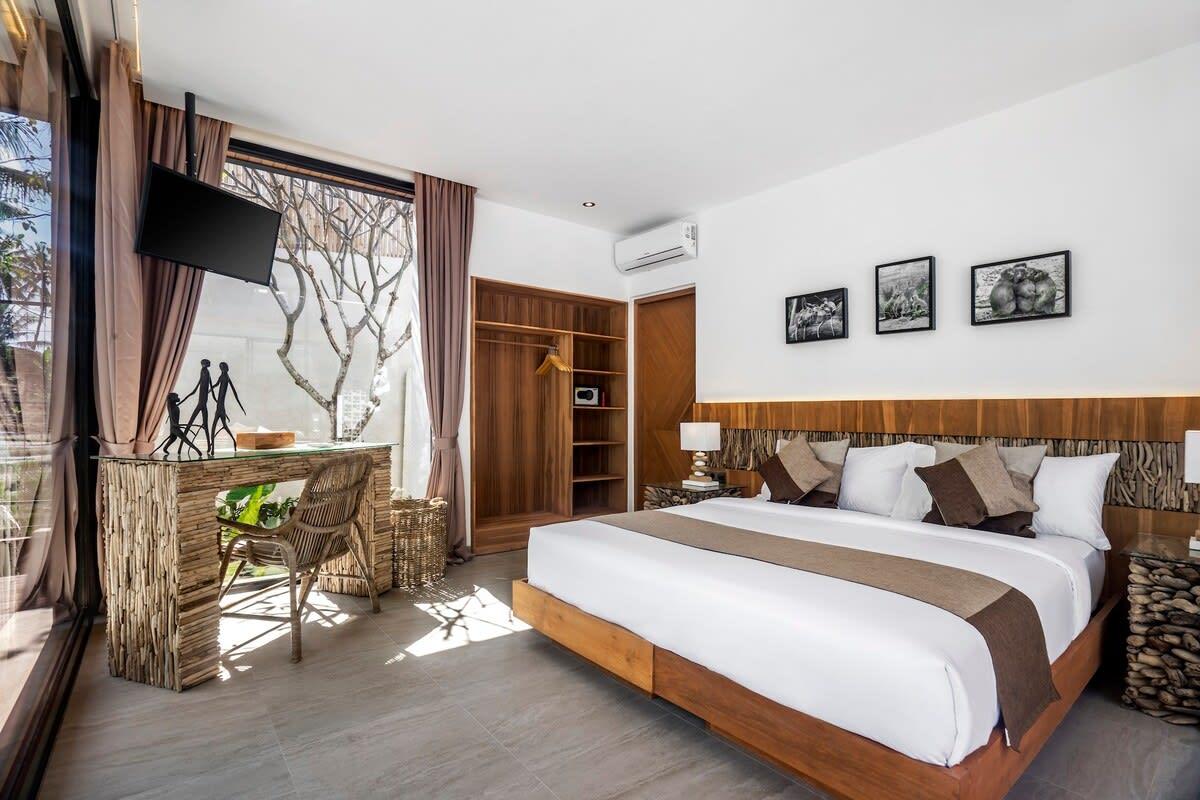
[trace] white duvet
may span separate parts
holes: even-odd
[[[951,767],[984,743],[999,720],[994,675],[985,641],[972,626],[946,611],[891,592],[752,560],[687,547],[587,520],[533,528],[529,541],[528,576],[531,584],[592,614],[612,622],[775,701],[881,743],[911,757]],[[1034,601],[1053,661],[1086,626],[1103,580],[1103,554],[1079,540],[1055,536],[1026,539],[887,518],[857,512],[782,505],[742,499],[715,499],[669,512],[756,531],[927,560],[986,574],[1019,589]]]

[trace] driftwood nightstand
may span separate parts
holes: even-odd
[[[1124,698],[1126,704],[1173,724],[1192,725],[1200,724],[1200,554],[1189,551],[1187,538],[1140,534],[1122,551],[1130,557],[1130,572],[1128,585],[1130,634],[1127,640],[1128,665]]]
[[[743,497],[743,486],[721,485],[713,489],[696,489],[684,487],[681,482],[646,483],[643,487],[644,510],[655,510],[672,506],[687,505],[718,497]]]

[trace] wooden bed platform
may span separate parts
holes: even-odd
[[[712,731],[830,793],[847,798],[913,800],[960,798],[964,800],[999,800],[1013,786],[1066,715],[1100,665],[1102,629],[1120,596],[1109,596],[1086,627],[1052,666],[1053,680],[1062,698],[1047,709],[1025,736],[1021,753],[1007,747],[998,728],[986,743],[957,766],[947,768],[915,760],[878,743],[779,704],[674,653],[656,646],[623,628],[589,614],[518,579],[513,585],[513,610],[516,616],[553,640],[647,694],[663,698],[705,720]]]

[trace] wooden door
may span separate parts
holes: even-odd
[[[695,298],[693,288],[635,300],[635,504],[639,510],[643,506],[642,487],[646,482],[677,481],[687,476],[691,458],[680,449],[679,423],[691,420],[692,406],[695,400]]]

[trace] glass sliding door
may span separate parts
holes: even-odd
[[[41,690],[61,663],[58,650],[63,643],[65,626],[78,616],[74,595],[78,488],[73,449],[75,445],[72,334],[68,107],[66,67],[60,39],[40,20],[26,20],[13,40],[20,43],[16,64],[0,63],[0,780],[7,780],[18,746],[29,733]]]

